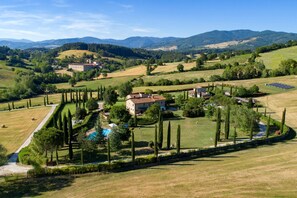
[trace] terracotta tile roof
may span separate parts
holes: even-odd
[[[130,100],[135,104],[151,103],[162,101],[163,101],[167,100],[162,96],[156,95],[155,96],[151,96],[146,98],[132,98],[128,100]]]

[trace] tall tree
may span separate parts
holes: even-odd
[[[101,126],[101,122],[100,113],[97,118],[97,120],[95,124],[95,130],[97,133],[97,139],[100,144],[103,144],[105,139],[105,137],[103,133],[103,128]]]
[[[64,138],[64,142],[67,146],[68,144],[68,133],[67,120],[68,122],[66,114],[64,112],[63,119],[63,126]]]
[[[286,108],[284,108],[282,116],[282,119],[280,128],[280,132],[283,133],[285,124],[286,110]]]
[[[49,98],[47,93],[46,96],[46,104],[49,105]]]
[[[163,143],[163,119],[162,112],[163,111],[159,110],[159,122],[158,124],[159,128],[158,139],[158,143],[159,149],[162,149]]]
[[[58,128],[59,130],[63,130],[62,116],[60,111],[59,113],[58,116]]]
[[[107,158],[109,165],[111,162],[111,154],[110,149],[111,151],[110,144],[110,140],[111,139],[107,138]]]
[[[220,141],[221,125],[221,109],[219,108],[217,108],[217,112],[216,125],[217,141]]]
[[[12,109],[15,109],[14,102],[12,102]]]
[[[254,122],[254,119],[251,119],[250,128],[250,140],[254,139],[253,138]]]
[[[138,123],[137,115],[135,113],[134,118],[134,126],[137,127]]]
[[[131,150],[132,158],[132,162],[135,163],[135,151],[134,136],[134,131],[131,131]]]
[[[237,136],[236,127],[234,127],[234,131],[233,140],[233,144],[236,144],[236,138]]]
[[[44,106],[46,106],[46,98],[44,96],[43,100],[44,98],[43,103],[44,101]]]
[[[73,150],[72,145],[73,135],[72,122],[72,118],[69,108],[68,110],[68,132],[69,136],[68,140],[69,150],[69,159],[72,160],[73,158]]]
[[[225,139],[228,139],[229,138],[230,124],[230,107],[231,106],[227,105],[226,113],[225,122]]]
[[[266,135],[265,133],[267,139],[269,137],[270,127],[270,118],[271,120],[270,114],[267,122],[266,131]]]
[[[118,92],[120,97],[125,97],[131,93],[132,93],[133,89],[133,87],[132,83],[128,81],[128,82],[121,84],[118,88]]]
[[[167,131],[167,149],[169,150],[170,149],[171,139],[171,124],[169,120]]]
[[[155,157],[158,157],[158,139],[157,138],[158,134],[157,125],[155,125],[155,133],[154,148],[154,153]]]
[[[32,107],[31,99],[29,99],[29,107]]]
[[[181,130],[180,125],[178,125],[177,130],[177,139],[176,146],[177,152],[179,155],[180,151],[181,137]]]

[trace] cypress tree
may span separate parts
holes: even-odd
[[[230,90],[230,96],[233,96],[233,87],[231,85]]]
[[[222,82],[221,86],[221,90],[223,93],[224,89],[224,84]]]
[[[111,139],[107,138],[107,158],[109,165],[111,162],[111,156],[110,149],[111,151],[110,146],[110,140]]]
[[[63,126],[62,119],[61,111],[58,115],[58,128],[59,130],[63,130]]]
[[[135,113],[134,118],[134,124],[136,128],[138,124],[137,116]]]
[[[84,156],[83,158],[84,154],[83,147],[81,145],[81,165],[85,164],[84,163]]]
[[[69,136],[68,140],[69,144],[69,157],[71,161],[73,157],[72,143],[73,137],[72,121],[72,117],[69,108],[68,110],[68,132]]]
[[[90,90],[90,98],[92,98],[92,90]]]
[[[264,115],[266,118],[266,112],[267,114],[266,108],[265,106]]]
[[[74,102],[73,101],[72,88],[70,91],[70,102]]]
[[[98,85],[97,92],[97,100],[100,100],[100,92],[99,87]]]
[[[103,88],[101,84],[100,89],[100,100],[103,100]]]
[[[217,147],[218,138],[218,134],[216,130],[215,134],[214,143],[214,147]]]
[[[258,113],[259,112],[258,105],[257,103],[256,108],[256,112]]]
[[[250,140],[254,139],[253,138],[253,133],[254,125],[254,121],[255,120],[251,119],[250,126]]]
[[[158,139],[158,143],[159,149],[162,149],[163,143],[163,119],[162,112],[163,111],[159,110],[159,122],[158,124],[159,128]]]
[[[287,108],[284,108],[282,116],[282,119],[280,129],[280,133],[283,133],[285,123],[286,109]]]
[[[178,125],[177,132],[177,139],[176,146],[177,152],[179,155],[180,151],[181,137],[181,130],[180,125]]]
[[[230,107],[231,106],[227,105],[226,113],[225,124],[225,139],[228,139],[229,138],[230,124]]]
[[[43,103],[44,101],[44,106],[46,106],[46,98],[44,96],[43,100],[44,99]]]
[[[154,148],[154,153],[155,157],[158,157],[158,146],[157,135],[158,137],[157,125],[155,125],[155,133]]]
[[[186,95],[184,90],[183,92],[183,97],[184,101],[186,99]]]
[[[269,137],[270,125],[270,118],[271,120],[270,114],[267,122],[266,131],[266,135],[265,133],[267,139]]]
[[[26,104],[28,110],[29,108],[29,102],[27,100]]]
[[[66,90],[65,95],[65,102],[68,103],[68,94]]]
[[[88,92],[87,88],[85,88],[84,93],[84,100],[87,101],[88,100],[88,96],[87,92]]]
[[[217,108],[217,114],[216,125],[217,141],[221,140],[220,139],[221,127],[221,109],[219,108]]]
[[[53,118],[52,122],[54,123],[52,123],[54,128],[58,129],[57,121],[57,117],[54,113]]]
[[[46,104],[49,105],[49,98],[47,93],[46,98]]]
[[[132,158],[132,162],[135,163],[135,151],[134,136],[134,131],[132,131],[131,134],[131,150]]]
[[[63,126],[64,138],[64,142],[67,146],[68,144],[68,134],[67,119],[66,114],[64,114],[63,119]]]
[[[171,124],[169,120],[167,131],[167,149],[169,150],[170,149],[171,139]]]
[[[29,99],[29,107],[32,107],[31,99]]]
[[[68,150],[69,152],[69,159],[72,160],[73,158],[73,152],[72,143],[70,139],[69,144]]]
[[[61,95],[61,104],[64,104],[65,103],[64,96],[64,92],[62,92]]]
[[[236,138],[237,136],[236,127],[234,127],[234,132],[233,139],[233,143],[236,144]]]
[[[79,97],[78,100],[81,101],[81,93],[80,89],[78,93]]]
[[[197,89],[195,87],[194,92],[194,98],[197,98]]]
[[[14,103],[13,101],[12,103],[12,109],[14,109],[15,108]]]
[[[11,108],[9,102],[8,105],[8,110],[11,111]]]
[[[76,90],[75,92],[76,96],[75,100],[76,98],[76,103],[77,103],[79,99],[78,96],[78,91]]]

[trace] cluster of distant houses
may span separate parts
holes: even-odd
[[[74,71],[84,72],[87,71],[98,68],[103,68],[103,65],[96,62],[92,62],[91,60],[88,60],[87,63],[71,63],[68,65],[68,69],[72,69]]]

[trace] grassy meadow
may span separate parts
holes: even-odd
[[[31,102],[32,106],[43,106],[44,104],[44,99],[45,95],[41,95],[31,98]],[[61,94],[49,94],[49,103],[57,104],[58,103],[61,101]],[[14,102],[15,108],[22,107],[26,107],[26,106],[28,99],[23,99]],[[7,102],[2,102],[4,103],[0,103],[0,110],[6,110],[8,109],[8,105]],[[10,101],[10,105],[11,107],[11,103]]]
[[[0,142],[7,150],[8,155],[16,151],[23,143],[44,118],[50,110],[50,107],[36,107],[36,108],[17,110],[9,111],[5,111],[0,112],[0,126],[5,125],[5,128],[0,128]],[[36,120],[32,120],[33,117]]]
[[[74,56],[77,58],[79,58],[83,56],[85,54],[90,55],[94,54],[92,55],[95,55],[96,58],[97,54],[97,53],[86,50],[67,50],[65,51],[64,51],[60,53],[59,54],[57,58],[60,59],[65,59],[66,57],[67,55],[67,57]]]
[[[265,53],[261,53],[259,58],[256,59],[259,61],[263,61],[266,67],[267,68],[271,69],[275,69],[278,68],[281,61],[288,59],[292,59],[297,60],[297,46],[292,46],[294,47],[285,48],[269,52]]]

